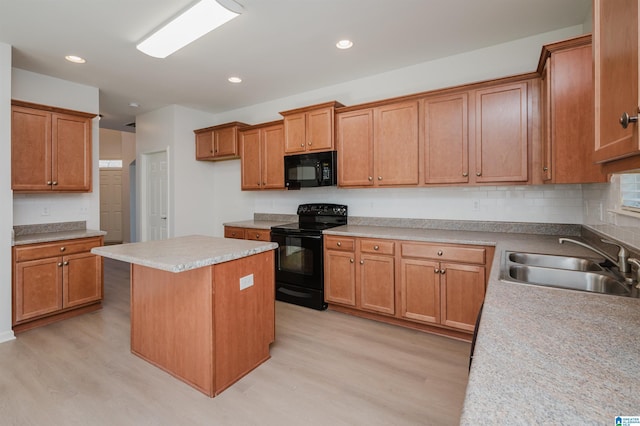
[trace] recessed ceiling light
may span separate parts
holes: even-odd
[[[232,83],[238,83],[242,82],[242,79],[239,77],[233,76],[228,78],[228,81]]]
[[[336,43],[336,47],[340,49],[348,49],[352,47],[353,46],[353,42],[349,40],[345,39],[343,40],[341,40]]]
[[[138,108],[140,105],[136,102],[131,102],[130,101],[129,106],[133,108]]]
[[[85,63],[86,61],[85,59],[79,56],[73,55],[69,55],[65,56],[65,58],[67,61],[80,64]]]

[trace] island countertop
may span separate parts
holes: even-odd
[[[135,264],[176,273],[234,260],[275,249],[278,247],[277,243],[223,238],[198,235],[190,235],[162,240],[98,247],[91,249],[92,253],[101,256]]]

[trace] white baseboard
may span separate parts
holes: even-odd
[[[3,343],[9,341],[16,339],[15,338],[14,332],[12,330],[8,330],[10,331],[0,332],[0,343]]]

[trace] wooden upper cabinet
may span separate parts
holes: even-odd
[[[340,112],[336,114],[337,118],[338,185],[344,187],[416,185],[419,181],[418,101],[408,101],[368,108]]]
[[[368,109],[336,113],[336,146],[338,153],[338,185],[343,186],[372,186],[374,170],[373,145],[373,109]]]
[[[637,118],[639,110],[639,94],[638,53],[639,25],[638,14],[640,9],[638,0],[621,0],[617,1],[593,0],[594,12],[593,44],[594,64],[595,110],[595,138],[594,161],[605,162],[635,155],[640,153],[638,122],[630,122],[625,129],[621,123],[622,114]],[[640,167],[640,160],[634,163],[622,162],[621,165]]]
[[[377,186],[400,185],[417,185],[419,181],[419,170],[418,105],[417,101],[405,102],[378,107],[374,109],[374,138],[375,179]]]
[[[592,116],[594,108],[591,35],[587,35],[548,45],[543,47],[538,69],[541,75],[542,139],[542,168],[533,172],[542,174],[542,180],[551,184],[606,182],[607,176],[593,160],[594,129]]]
[[[282,121],[247,127],[239,133],[241,161],[242,190],[268,189],[284,189],[284,130]]]
[[[311,151],[330,151],[334,149],[334,120],[335,108],[343,105],[334,101],[298,109],[286,111],[280,113],[284,118],[284,135],[285,141],[284,148],[285,154],[293,154]]]
[[[232,122],[215,126],[194,130],[195,135],[196,153],[196,160],[214,161],[221,160],[236,159],[240,157],[238,145],[238,131],[248,126],[247,124],[239,122]]]
[[[475,182],[481,183],[502,182],[526,182],[528,178],[528,97],[527,82],[499,85],[475,91]]]
[[[47,192],[51,191],[68,192],[90,192],[92,188],[92,119],[96,115],[12,100],[12,189],[16,192]]]
[[[422,120],[421,125],[421,135],[424,148],[424,184],[469,183],[469,169],[468,104],[468,93],[461,93],[452,95],[428,98],[421,101]]]

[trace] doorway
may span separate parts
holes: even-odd
[[[107,232],[105,239],[105,243],[114,244],[123,242],[122,189],[122,169],[100,169],[100,225],[101,229]]]

